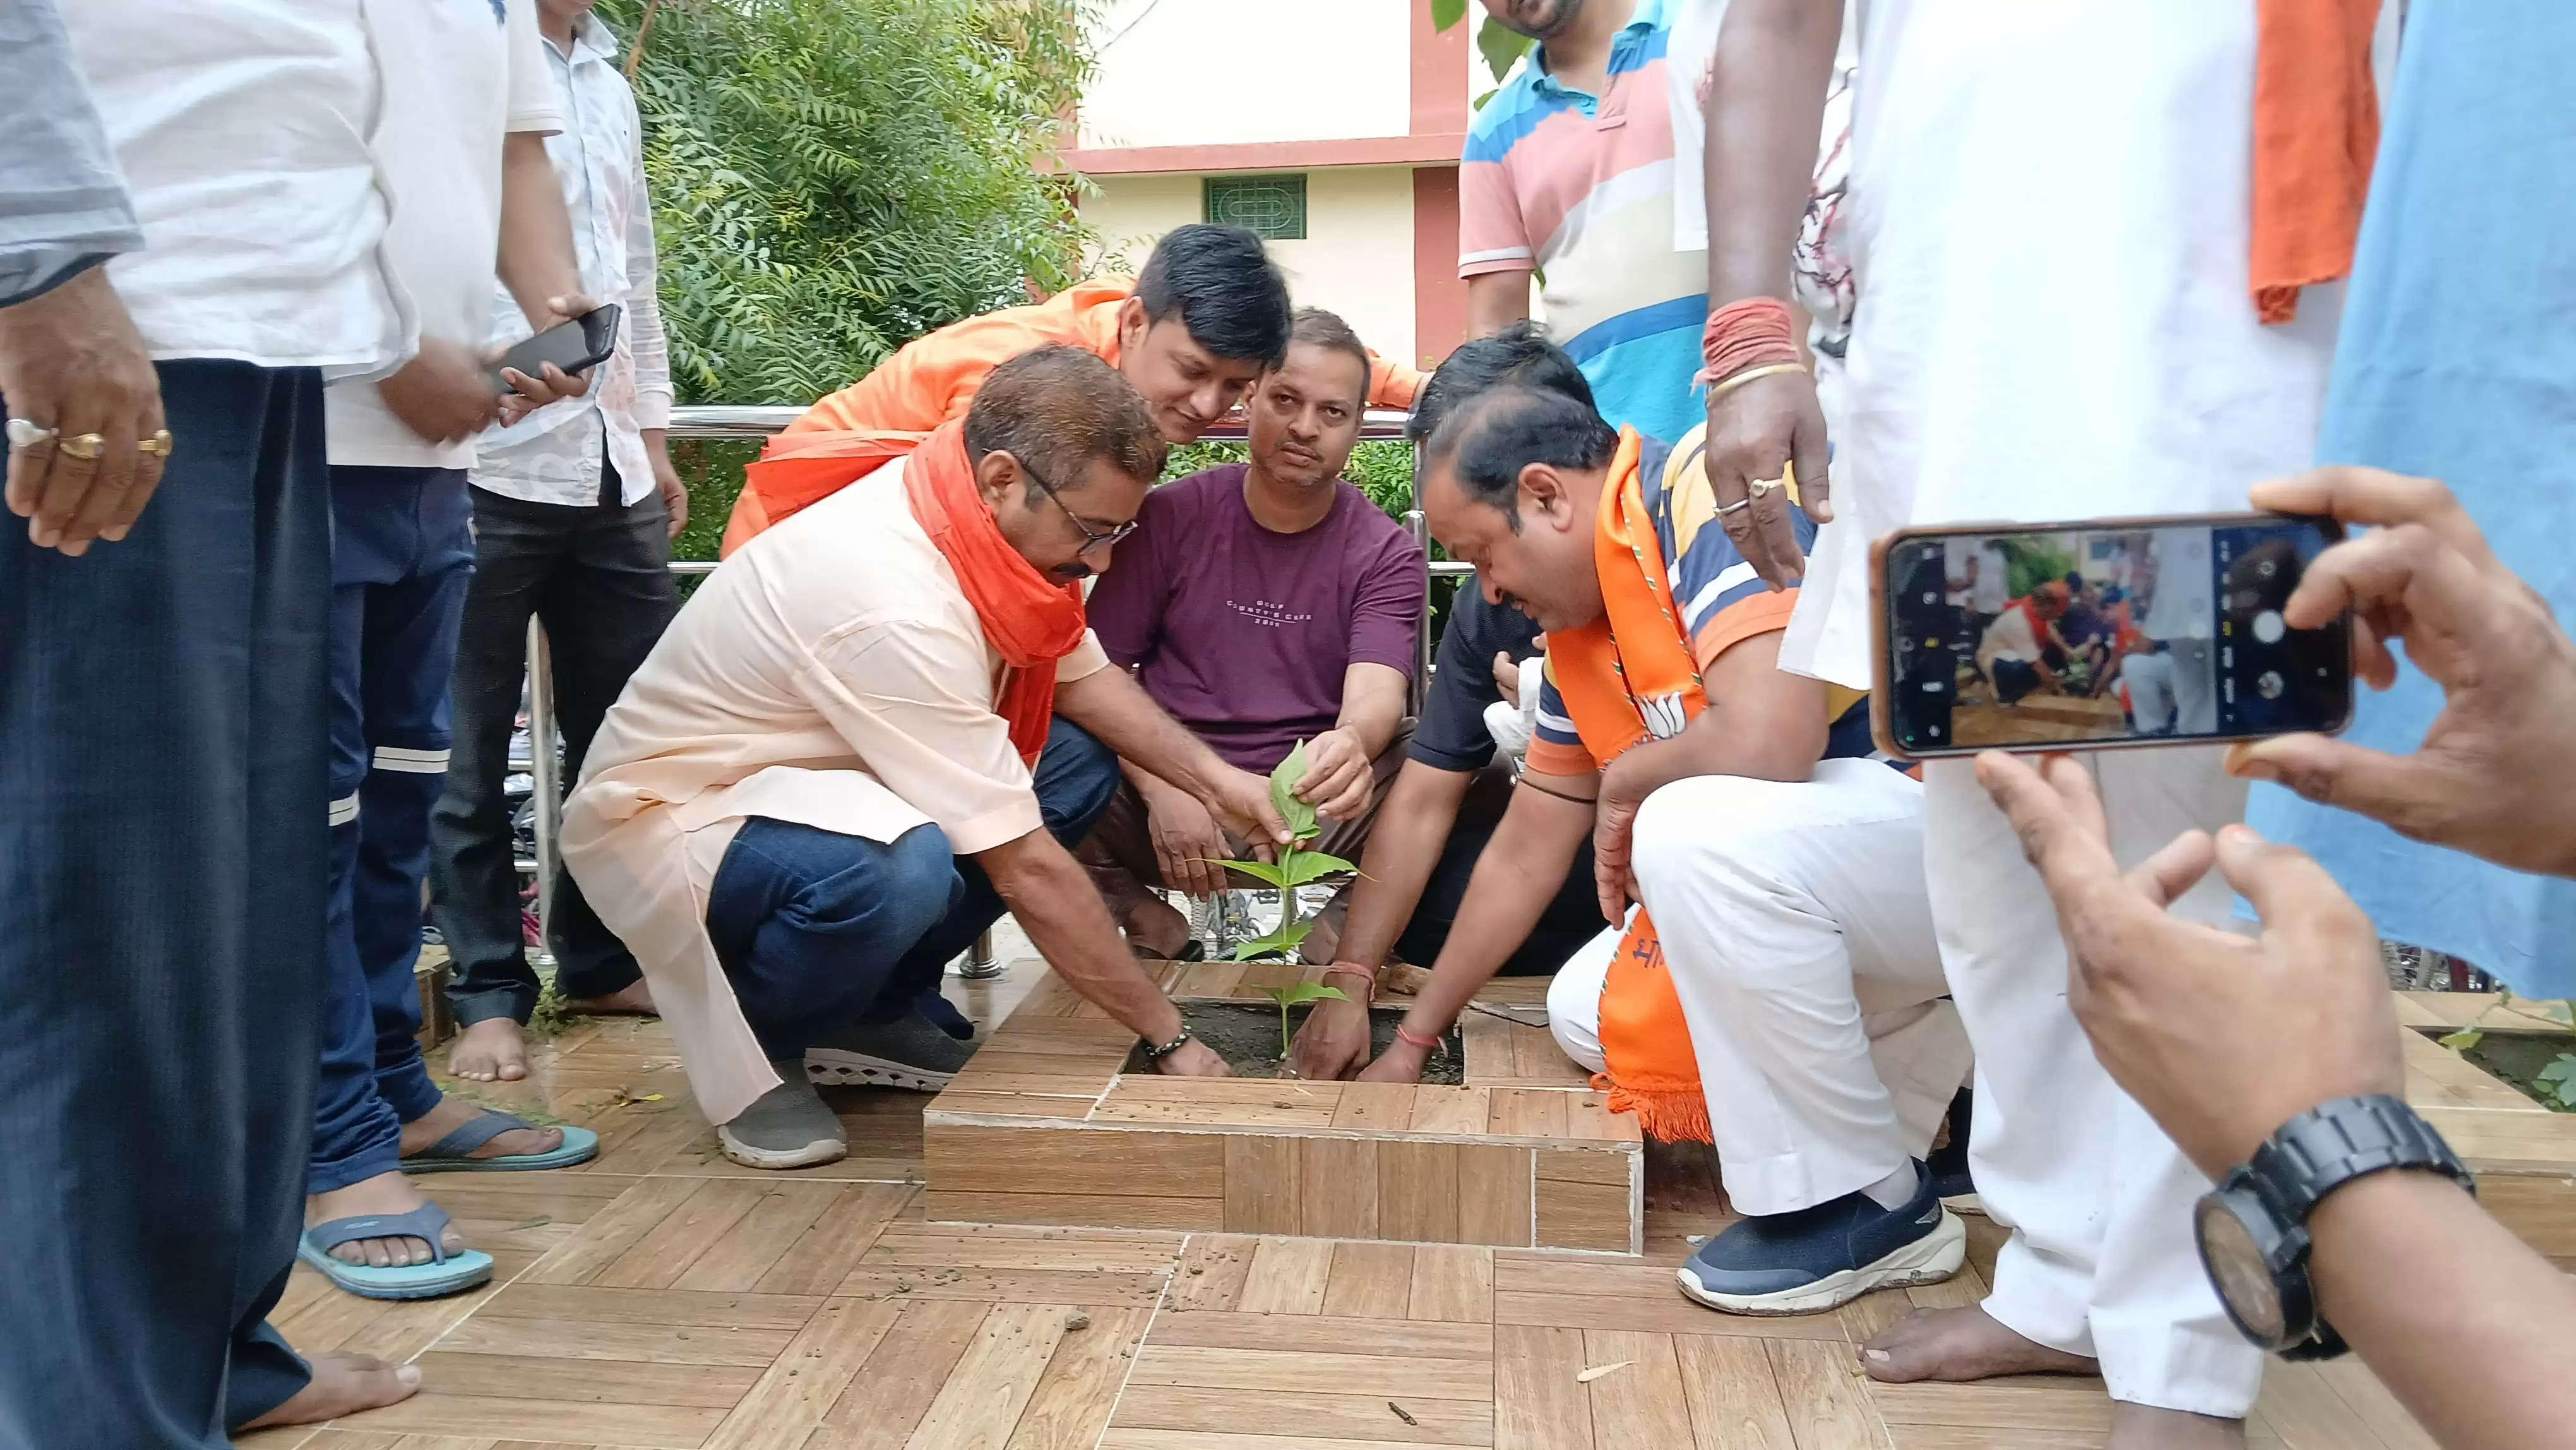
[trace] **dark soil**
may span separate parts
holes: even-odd
[[[1237,1076],[1251,1078],[1283,1078],[1295,1076],[1279,1060],[1280,1028],[1278,1009],[1272,1004],[1186,1000],[1178,1004],[1189,1030],[1228,1061]],[[1443,1037],[1443,1049],[1430,1058],[1419,1081],[1430,1084],[1459,1085],[1464,1081],[1463,1047],[1455,1027]],[[1372,1056],[1393,1043],[1403,1008],[1372,1008]],[[1292,1038],[1311,1008],[1300,1006],[1290,1009],[1290,1033]],[[1146,1070],[1140,1058],[1131,1059],[1130,1070]]]
[[[2555,1110],[2566,1111],[2547,1095],[2548,1088],[2537,1085],[2537,1074],[2563,1054],[2576,1050],[2576,1040],[2564,1034],[2540,1032],[2490,1031],[2461,1055],[2473,1064]]]

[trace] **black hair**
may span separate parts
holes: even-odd
[[[1505,512],[1515,533],[1519,531],[1518,494],[1520,472],[1534,462],[1572,471],[1607,468],[1620,439],[1589,402],[1515,381],[1467,399],[1444,419],[1425,445],[1421,464],[1425,474],[1446,463],[1468,498]]]
[[[1150,319],[1159,322],[1178,314],[1192,340],[1217,357],[1275,367],[1283,360],[1291,330],[1289,293],[1283,276],[1268,258],[1260,238],[1247,228],[1189,223],[1172,230],[1156,244],[1138,276],[1134,293]]]
[[[1595,396],[1576,364],[1547,338],[1543,326],[1522,318],[1494,333],[1468,342],[1453,350],[1421,388],[1406,426],[1406,439],[1419,443],[1432,436],[1449,413],[1464,402],[1502,384],[1516,384],[1567,396],[1593,409]]]
[[[970,461],[997,450],[1010,453],[1025,469],[1068,493],[1085,487],[1089,462],[1106,458],[1122,475],[1150,485],[1163,470],[1168,448],[1144,399],[1119,371],[1085,348],[1058,344],[1027,350],[996,367],[981,384],[965,420],[963,434]],[[1028,502],[1034,508],[1040,499],[1033,489]]]
[[[2072,593],[2080,592],[2085,586],[2083,578],[2080,572],[2071,570],[2064,575],[2063,581]]]
[[[1319,308],[1306,307],[1297,309],[1292,318],[1291,341],[1343,353],[1357,362],[1360,369],[1360,406],[1365,408],[1369,382],[1373,372],[1373,361],[1367,348],[1352,328],[1338,315]]]

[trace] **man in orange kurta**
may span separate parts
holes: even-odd
[[[1252,380],[1285,354],[1290,324],[1288,289],[1256,235],[1243,228],[1194,224],[1177,228],[1159,241],[1136,278],[1102,277],[1083,282],[1041,304],[1003,309],[966,319],[915,340],[857,382],[822,399],[772,442],[750,472],[727,527],[721,551],[728,556],[757,533],[840,488],[942,424],[964,416],[983,380],[998,364],[1035,347],[1056,343],[1082,347],[1114,365],[1145,398],[1166,441],[1192,442],[1234,406]],[[1373,363],[1367,400],[1376,406],[1408,407],[1421,378],[1414,370],[1380,358]]]

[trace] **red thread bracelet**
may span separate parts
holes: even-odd
[[[1711,312],[1703,332],[1703,356],[1705,365],[1694,382],[1710,385],[1749,368],[1768,364],[1800,362],[1791,312],[1786,302],[1770,297],[1749,297],[1723,306]]]
[[[1427,1038],[1414,1035],[1399,1021],[1395,1029],[1395,1035],[1402,1042],[1428,1051],[1437,1049],[1440,1044],[1436,1037]]]

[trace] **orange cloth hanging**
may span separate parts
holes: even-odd
[[[2342,278],[2350,270],[2378,141],[2380,123],[2369,54],[2380,0],[2257,0],[2257,47],[2253,115],[2250,283],[2258,314],[2266,324],[2293,320],[2301,287]]]

